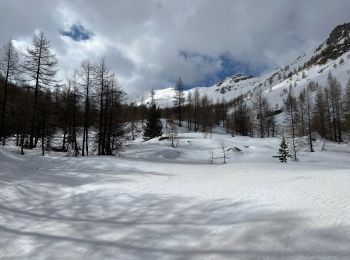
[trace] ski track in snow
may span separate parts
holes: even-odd
[[[231,137],[224,135],[214,135],[205,139],[203,134],[182,133],[179,148],[170,148],[168,141],[159,142],[155,139],[148,142],[137,141],[130,145],[120,158],[104,157],[74,158],[52,156],[40,157],[36,155],[19,156],[10,148],[0,150],[0,258],[9,259],[209,259],[350,259],[350,174],[349,145],[328,144],[328,152],[304,153],[300,162],[280,163],[272,156],[277,152],[279,139],[253,139],[245,137]],[[227,165],[222,165],[218,158],[213,166],[208,164],[211,150],[219,157],[221,141],[229,148],[239,147],[243,152],[230,152]]]

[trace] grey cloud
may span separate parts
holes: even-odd
[[[322,42],[336,25],[346,22],[349,18],[348,12],[350,5],[349,0],[322,1],[314,0],[306,1],[268,0],[264,1],[256,0],[222,0],[218,1],[206,0],[121,0],[117,1],[111,0],[98,1],[88,0],[66,0],[54,1],[34,0],[30,1],[20,0],[15,1],[3,0],[0,4],[0,10],[6,10],[0,18],[0,42],[5,43],[8,38],[25,39],[38,29],[46,31],[59,57],[63,75],[77,65],[81,59],[88,57],[95,59],[104,56],[119,77],[121,83],[130,93],[153,88],[168,87],[181,75],[187,84],[195,84],[209,77],[215,77],[219,71],[223,69],[220,59],[221,55],[227,55],[254,68],[262,67],[268,69],[284,64],[297,56],[301,51],[309,49]],[[80,23],[97,36],[85,42],[76,44],[63,39],[59,32],[73,24]],[[199,53],[199,56],[186,59],[178,53],[182,51]],[[205,55],[212,59],[204,59]]]

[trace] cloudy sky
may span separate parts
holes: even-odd
[[[104,56],[112,70],[117,74],[119,81],[127,93],[135,93],[154,88],[170,87],[180,75],[187,86],[209,85],[226,76],[239,72],[257,75],[288,62],[304,51],[314,47],[326,39],[329,33],[336,25],[350,21],[350,0],[344,0],[175,0],[28,0],[0,0],[0,43],[4,44],[11,37],[19,48],[23,48],[31,42],[34,32],[41,30],[46,33],[58,58],[60,72],[58,76],[63,79],[87,57],[94,62]]]

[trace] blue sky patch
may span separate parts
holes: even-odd
[[[205,78],[191,85],[185,84],[185,89],[190,89],[197,86],[211,86],[223,79],[229,76],[232,76],[238,73],[245,75],[259,76],[263,72],[264,72],[269,68],[265,67],[257,67],[251,64],[239,61],[232,57],[232,55],[228,53],[222,54],[218,57],[211,57],[211,56],[198,53],[181,50],[179,54],[185,61],[189,61],[200,58],[201,62],[206,63],[213,63],[219,60],[221,64],[221,70],[214,74],[207,75]]]
[[[91,39],[94,35],[94,34],[83,26],[81,24],[77,23],[78,24],[72,24],[69,29],[65,30],[60,32],[60,34],[64,36],[69,37],[75,41],[85,41]]]

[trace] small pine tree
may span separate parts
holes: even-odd
[[[162,135],[162,123],[160,119],[161,116],[160,111],[156,106],[154,102],[152,102],[148,115],[148,117],[144,130],[143,137],[144,135],[144,140],[148,140]]]
[[[287,161],[288,156],[290,158],[291,156],[288,149],[288,146],[287,141],[286,143],[284,136],[280,145],[280,148],[279,149],[277,159],[278,157],[281,163],[286,163]]]

